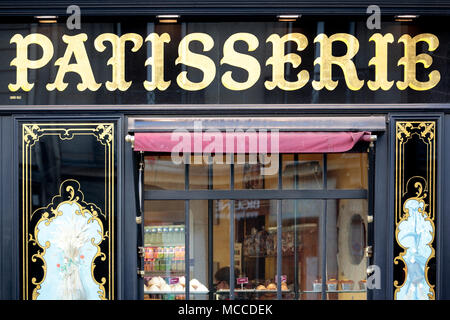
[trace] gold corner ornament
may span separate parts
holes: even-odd
[[[115,131],[114,123],[56,123],[22,123],[22,249],[22,294],[24,299],[115,299],[114,275],[114,218],[115,212],[114,197],[115,190],[114,141]],[[59,185],[59,192],[46,207],[34,208],[31,201],[33,147],[43,136],[54,136],[63,141],[89,135],[105,147],[105,197],[103,210],[93,203],[87,203],[79,181],[68,178]],[[79,254],[73,257],[61,253],[65,248],[62,244],[68,245],[75,241],[69,241],[69,235],[75,233],[74,229],[80,231],[77,235],[83,235]],[[95,271],[100,261],[102,264],[102,272]],[[59,282],[58,288],[54,288],[50,285]],[[55,263],[56,255],[61,259]],[[84,281],[74,281],[80,278]],[[58,255],[55,250],[60,250]],[[60,278],[54,278],[59,274]]]
[[[394,267],[403,272],[403,277],[394,279],[394,300],[424,300],[435,299],[435,281],[429,279],[430,260],[435,258],[435,247],[436,228],[435,224],[436,172],[436,120],[429,121],[396,121],[395,176],[395,246],[398,246],[397,254],[393,261]],[[418,152],[423,152],[426,158],[419,165],[416,158],[410,158]],[[408,152],[409,158],[405,157],[405,149],[410,148],[413,144],[422,151]],[[405,171],[406,166],[414,166],[416,170]]]
[[[207,55],[216,45],[214,38],[206,32],[187,33],[178,43],[178,58],[168,63],[165,59],[165,47],[172,39],[168,33],[159,34],[151,33],[145,37],[136,33],[127,33],[119,36],[111,33],[104,33],[97,36],[92,40],[96,51],[102,53],[110,47],[110,58],[106,61],[112,70],[111,79],[105,82],[106,89],[110,91],[127,91],[133,83],[125,79],[125,62],[127,43],[132,43],[131,52],[146,50],[143,44],[147,42],[151,43],[151,54],[145,61],[143,67],[151,67],[151,77],[140,84],[148,91],[160,90],[165,91],[174,82],[184,91],[198,91],[207,88],[216,78],[218,71],[223,65],[229,65],[246,71],[248,75],[246,81],[237,81],[233,75],[233,71],[225,71],[220,80],[221,84],[226,88],[233,91],[244,91],[254,86],[261,79],[261,66],[271,66],[272,71],[271,78],[263,83],[267,90],[278,88],[286,91],[299,90],[309,82],[310,76],[308,71],[301,68],[296,75],[297,81],[289,81],[285,79],[286,65],[291,65],[295,68],[300,68],[302,60],[300,53],[305,50],[311,41],[302,33],[271,34],[264,40],[249,32],[240,32],[230,35],[223,44],[222,57],[217,61]],[[390,90],[395,82],[388,79],[389,46],[403,45],[403,54],[396,66],[403,69],[403,79],[396,82],[396,89],[401,90],[411,89],[418,91],[430,90],[439,83],[442,74],[437,70],[430,70],[424,82],[417,79],[416,69],[419,63],[427,70],[432,66],[433,59],[429,52],[434,52],[439,46],[439,40],[436,35],[429,33],[419,34],[413,37],[407,34],[401,35],[396,43],[393,34],[374,33],[369,40],[375,44],[375,55],[367,62],[367,66],[375,68],[375,80],[367,80],[367,86],[371,91]],[[312,89],[317,90],[333,90],[338,86],[339,80],[333,80],[333,66],[337,66],[342,70],[347,88],[353,91],[359,91],[364,85],[366,80],[358,78],[358,71],[353,60],[359,52],[360,42],[354,35],[346,33],[337,33],[329,35],[322,33],[316,36],[312,42],[320,49],[320,54],[313,62],[320,67],[319,79],[312,80]],[[54,66],[58,68],[54,81],[46,84],[47,91],[64,91],[69,86],[64,80],[67,73],[77,73],[81,81],[76,84],[77,91],[96,91],[103,85],[96,80],[85,44],[89,40],[86,32],[75,35],[63,35],[62,40],[66,46],[63,56],[56,59]],[[45,34],[32,33],[25,36],[16,33],[9,41],[16,46],[16,55],[9,64],[16,68],[16,82],[7,84],[10,92],[21,90],[27,92],[33,89],[34,83],[28,80],[28,70],[37,70],[47,66],[54,57],[54,44]],[[188,66],[199,70],[203,75],[200,81],[192,81],[184,66],[175,81],[164,79],[164,66],[173,64]],[[270,43],[272,47],[272,55],[265,61],[260,61],[251,53],[260,47],[260,43]],[[43,53],[38,59],[29,59],[29,49],[33,46],[39,46]],[[340,44],[346,46],[346,54],[342,56],[333,56],[333,48]],[[237,52],[234,45],[238,41],[246,43],[248,49],[246,53]],[[416,54],[417,48],[422,43],[428,44],[428,52]],[[190,48],[193,42],[202,45],[202,53],[193,52]],[[286,43],[295,44],[297,50],[290,53],[285,52]]]

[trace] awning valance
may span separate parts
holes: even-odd
[[[297,153],[330,153],[345,152],[351,150],[358,141],[370,141],[375,138],[368,131],[352,132],[345,131],[339,132],[313,132],[279,131],[225,132],[220,131],[214,132],[191,132],[185,130],[170,132],[136,132],[134,135],[134,151],[190,153]]]

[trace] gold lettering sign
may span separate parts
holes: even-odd
[[[203,80],[199,82],[193,82],[188,79],[187,75],[187,71],[183,71],[178,75],[177,80],[179,87],[185,90],[194,91],[201,90],[207,87],[214,79],[216,72],[214,61],[206,56],[195,53],[189,50],[189,43],[192,41],[198,41],[202,43],[203,47],[203,51],[210,51],[214,45],[214,40],[208,34],[202,33],[193,33],[184,37],[181,41],[178,49],[179,55],[174,64],[182,64],[200,69],[203,73]]]
[[[131,81],[127,82],[125,79],[125,43],[129,41],[133,42],[133,47],[130,51],[134,52],[138,51],[142,45],[143,41],[142,37],[140,35],[133,33],[128,33],[121,36],[120,37],[111,33],[104,33],[97,37],[94,42],[95,47],[99,52],[103,52],[106,48],[103,42],[110,42],[112,47],[112,55],[106,64],[112,66],[112,81],[107,81],[105,85],[108,90],[113,91],[117,89],[125,92],[131,85]]]
[[[322,90],[324,87],[329,90],[333,90],[338,86],[338,81],[332,80],[332,65],[335,64],[339,66],[343,71],[348,88],[352,90],[360,90],[364,83],[364,81],[358,78],[355,66],[351,59],[355,56],[359,49],[359,43],[356,37],[352,35],[343,33],[338,33],[328,37],[324,34],[319,34],[313,41],[320,43],[321,55],[314,61],[314,65],[319,64],[320,66],[320,81],[313,80],[312,85],[315,90]],[[332,55],[332,44],[337,41],[341,41],[347,46],[347,53],[342,56],[336,57]]]
[[[387,59],[388,53],[388,43],[393,43],[394,39],[393,35],[389,33],[383,36],[379,33],[375,33],[369,40],[375,42],[375,56],[370,60],[368,65],[371,66],[371,65],[375,66],[375,81],[368,80],[367,84],[370,90],[377,90],[381,88],[383,90],[388,90],[393,86],[393,81],[388,81]]]
[[[400,37],[401,38],[397,41],[404,44],[404,56],[398,60],[398,65],[404,65],[404,81],[397,82],[397,87],[401,90],[405,90],[408,86],[413,89],[422,91],[432,89],[440,80],[440,75],[439,71],[435,70],[428,75],[430,81],[421,82],[416,79],[416,64],[421,63],[425,68],[429,68],[432,63],[432,57],[424,53],[416,55],[416,49],[417,43],[422,41],[427,43],[430,51],[436,50],[439,45],[439,41],[437,36],[427,33],[417,35],[413,38],[406,34]]]
[[[163,91],[167,89],[172,81],[164,81],[164,43],[170,43],[170,34],[165,33],[160,36],[155,33],[151,33],[145,40],[147,42],[151,42],[152,46],[152,56],[147,59],[144,65],[153,67],[151,73],[152,79],[151,81],[145,80],[144,82],[144,86],[146,90],[151,91],[156,89]]]
[[[46,65],[51,59],[54,52],[53,45],[49,38],[42,34],[34,33],[24,37],[18,33],[11,38],[10,43],[16,43],[16,57],[11,61],[10,65],[16,67],[16,83],[7,85],[10,91],[14,92],[21,88],[23,91],[29,91],[34,87],[34,83],[28,83],[28,69],[39,69]],[[43,50],[43,54],[41,58],[36,60],[28,60],[28,48],[30,44],[35,44],[40,46]]]
[[[63,35],[62,39],[67,45],[67,47],[64,56],[55,61],[55,66],[60,66],[54,82],[46,85],[47,90],[51,91],[56,88],[59,91],[65,90],[68,85],[69,84],[64,82],[64,77],[67,72],[76,72],[81,78],[82,82],[77,84],[77,88],[79,91],[83,91],[87,89],[94,91],[98,90],[102,84],[96,83],[90,64],[84,44],[87,39],[87,35],[83,33],[73,36]],[[78,63],[72,64],[69,63],[73,55]]]
[[[301,58],[299,55],[292,53],[286,55],[284,50],[286,42],[291,41],[296,43],[298,51],[304,50],[308,44],[307,38],[303,34],[297,33],[291,33],[281,37],[275,33],[269,36],[266,42],[271,42],[273,47],[273,55],[266,61],[266,65],[272,65],[272,81],[265,81],[265,87],[270,90],[278,87],[283,90],[288,90],[288,91],[300,89],[309,81],[309,74],[305,69],[298,73],[297,78],[298,80],[294,82],[285,81],[285,64],[290,62],[295,69],[301,64]]]
[[[225,87],[231,90],[245,90],[253,86],[258,80],[260,76],[261,70],[260,64],[256,58],[245,54],[239,53],[234,50],[234,45],[236,41],[245,41],[248,45],[248,51],[253,51],[258,47],[259,43],[258,39],[253,34],[247,33],[238,33],[229,37],[224,43],[223,52],[224,55],[220,62],[221,65],[226,64],[242,68],[248,72],[248,77],[246,82],[237,82],[232,77],[232,71],[226,71],[222,77],[222,82]]]
[[[248,52],[254,52],[259,46],[260,40],[252,33],[243,32],[230,35],[225,41],[223,47],[223,55],[220,60],[214,60],[204,53],[211,51],[215,44],[213,39],[208,33],[191,33],[183,37],[178,45],[178,56],[173,63],[182,67],[175,80],[180,89],[190,91],[197,91],[207,88],[216,78],[216,64],[220,66],[228,65],[245,70],[248,75],[246,80],[238,81],[231,71],[225,71],[221,77],[221,84],[229,90],[238,91],[247,90],[255,86],[261,76],[261,63],[255,56],[235,51],[236,42],[243,41],[248,45]],[[16,45],[16,55],[9,64],[16,68],[16,82],[7,84],[11,93],[20,90],[31,91],[35,84],[28,81],[28,71],[42,68],[55,58],[54,66],[59,67],[54,82],[46,84],[46,90],[64,91],[69,85],[63,79],[68,72],[77,73],[81,80],[76,86],[79,91],[89,90],[96,91],[103,85],[96,81],[85,46],[88,36],[84,33],[71,36],[63,34],[62,39],[66,46],[63,56],[56,59],[52,42],[46,35],[36,33],[25,36],[16,33],[9,42]],[[168,33],[161,34],[151,33],[144,39],[140,34],[128,33],[120,36],[110,33],[104,33],[97,36],[94,41],[94,47],[99,53],[106,50],[106,42],[111,43],[111,55],[107,62],[112,69],[111,81],[105,81],[106,90],[114,90],[127,91],[133,83],[125,79],[126,42],[132,42],[131,52],[137,52],[142,49],[144,41],[151,43],[151,55],[145,61],[144,67],[151,68],[151,79],[146,79],[142,84],[145,90],[152,91],[156,89],[164,92],[171,84],[171,80],[164,80],[165,67],[168,63],[165,59],[165,46],[172,40]],[[364,86],[365,81],[358,77],[357,69],[353,60],[358,53],[360,44],[355,36],[345,33],[337,33],[329,36],[322,34],[317,35],[314,40],[320,53],[313,63],[319,67],[319,78],[311,81],[313,90],[325,89],[332,91],[338,86],[339,81],[333,79],[333,64],[342,70],[347,88],[356,91]],[[272,46],[271,56],[265,61],[265,66],[271,68],[271,78],[265,80],[264,85],[267,90],[278,88],[285,91],[301,90],[311,79],[308,70],[300,70],[296,75],[296,81],[285,80],[287,67],[298,68],[303,60],[300,53],[308,47],[308,38],[300,33],[289,33],[284,35],[272,34],[264,41]],[[425,42],[430,53],[439,47],[439,40],[434,34],[424,33],[412,37],[406,34],[399,37],[397,46],[403,46],[403,55],[398,61],[397,66],[403,68],[403,77],[395,83],[399,90],[411,89],[419,91],[430,90],[439,83],[441,76],[439,70],[433,70],[427,73],[428,81],[418,80],[416,76],[417,64],[422,64],[425,69],[430,68],[434,59],[427,53],[416,54],[418,43]],[[371,91],[390,90],[394,87],[394,80],[389,80],[388,62],[389,58],[389,47],[394,45],[394,36],[390,33],[385,34],[375,33],[368,40],[374,44],[375,54],[368,62],[368,66],[374,69],[375,78],[367,81],[367,86]],[[42,56],[38,58],[29,58],[29,49],[32,45],[42,48]],[[333,47],[339,43],[345,44],[346,52],[343,56],[333,56]],[[191,51],[190,46],[193,42],[199,42],[202,46],[201,53]],[[194,81],[191,67],[201,72],[201,80]],[[289,42],[296,45],[294,51],[286,53],[286,46]],[[73,58],[76,62],[70,63]]]

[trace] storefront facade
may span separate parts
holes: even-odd
[[[83,4],[67,13],[67,6],[49,4],[44,7],[3,7],[0,37],[3,58],[1,63],[0,126],[1,168],[0,189],[2,249],[0,284],[0,299],[165,299],[254,300],[449,299],[450,278],[445,271],[449,263],[446,208],[450,206],[446,193],[450,147],[448,143],[450,63],[448,50],[450,39],[445,23],[450,11],[450,4],[438,4],[434,7],[380,5],[381,15],[362,2],[345,7],[308,6],[304,3],[259,6],[243,3],[219,7],[210,3],[154,3],[151,7],[132,2],[128,8],[111,4]]]

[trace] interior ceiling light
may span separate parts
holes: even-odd
[[[57,20],[58,16],[48,15],[46,16],[36,16],[33,18],[37,19],[39,23],[57,23]]]
[[[416,15],[396,15],[395,18],[404,19],[412,19],[417,18],[420,16]]]
[[[395,17],[395,21],[402,22],[410,22],[414,19],[420,17],[417,15],[396,15]]]
[[[158,18],[160,23],[176,23],[179,21],[176,19],[180,18],[180,15],[157,15],[156,17]]]
[[[180,15],[157,15],[157,18],[166,18],[171,19],[169,18],[175,19],[180,18]]]
[[[279,22],[293,22],[297,20],[300,16],[301,15],[278,15],[277,17]]]

